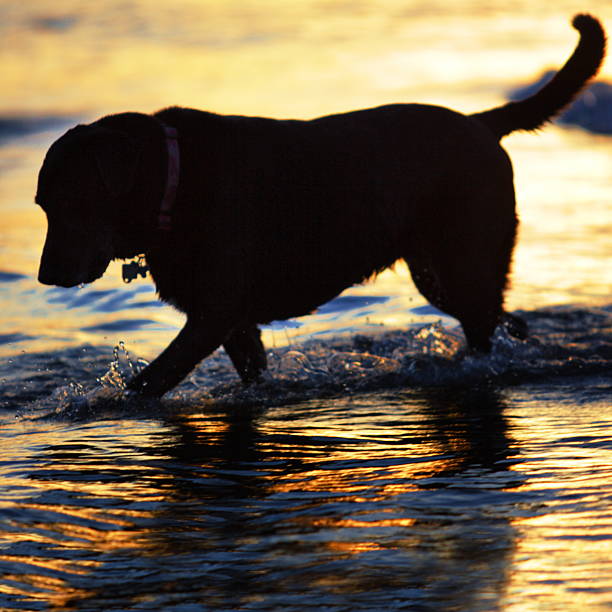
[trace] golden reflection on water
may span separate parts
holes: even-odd
[[[170,6],[161,1],[135,0],[128,4],[113,0],[87,5],[69,0],[46,0],[14,6],[1,26],[4,36],[0,76],[3,86],[0,114],[67,114],[69,122],[86,121],[99,115],[126,110],[152,111],[169,104],[181,104],[220,112],[304,117],[398,101],[438,102],[468,112],[501,102],[508,88],[531,79],[543,69],[563,62],[577,40],[568,20],[577,7],[568,0],[549,5],[436,1],[428,4],[391,0],[373,5],[349,5],[339,0],[290,2],[247,0],[238,7],[213,0],[180,0]],[[608,262],[612,254],[607,236],[611,227],[610,139],[552,127],[537,135],[514,135],[505,142],[515,162],[521,229],[515,258],[513,282],[506,299],[510,310],[559,303],[605,304],[609,299],[612,276]],[[63,128],[11,141],[0,149],[0,206],[4,223],[0,241],[0,270],[25,274],[34,282],[45,234],[44,214],[32,204],[37,172],[46,148]],[[45,296],[29,294],[9,297],[3,323],[7,331],[31,335],[33,350],[49,350],[75,343],[114,344],[121,339],[133,344],[134,350],[149,360],[170,341],[184,320],[169,307],[147,309],[151,324],[122,335],[82,330],[100,323],[100,312],[79,311],[79,324],[74,324],[75,310],[47,305]],[[410,310],[426,303],[414,287],[403,263],[393,272],[385,272],[373,283],[349,290],[356,295],[382,295],[397,298],[359,320],[319,316],[302,318],[300,330],[265,331],[265,344],[277,347],[313,334],[361,325],[366,331],[406,326],[420,320]],[[121,287],[118,262],[93,287],[95,291]],[[610,25],[612,6],[607,0],[593,0],[588,8]],[[127,320],[141,317],[144,311],[131,309],[120,313]],[[610,59],[603,69],[603,78],[610,75]],[[24,331],[23,310],[30,316]]]
[[[456,84],[497,82],[502,74],[510,80],[523,78],[549,65],[559,65],[576,39],[567,22],[576,9],[575,3],[568,1],[540,7],[515,7],[503,2],[461,2],[440,0],[427,7],[420,3],[390,0],[370,6],[364,4],[348,7],[343,1],[286,3],[279,0],[243,0],[239,8],[212,0],[180,0],[169,5],[158,0],[133,0],[127,7],[115,0],[86,5],[67,0],[37,1],[37,10],[15,11],[6,26],[1,75],[5,88],[3,107],[15,109],[94,109],[105,112],[137,108],[148,111],[171,104],[183,104],[234,113],[310,116],[344,108],[366,106],[419,94],[441,97]],[[588,8],[605,20],[612,15],[608,0],[592,0]],[[539,58],[540,65],[533,65],[534,56]]]
[[[46,602],[55,609],[72,609],[71,602],[92,596],[95,590],[75,588],[72,576],[88,576],[104,563],[96,557],[128,550],[142,555],[151,554],[151,531],[134,522],[154,519],[154,512],[135,509],[129,506],[165,501],[164,484],[167,480],[158,469],[145,463],[151,458],[145,453],[130,453],[130,461],[122,466],[120,445],[128,431],[133,442],[142,444],[151,438],[152,428],[150,423],[125,422],[92,430],[92,437],[88,437],[87,426],[84,430],[49,429],[29,434],[30,452],[25,461],[36,461],[34,468],[28,472],[18,468],[1,478],[2,489],[16,492],[16,501],[0,503],[0,510],[11,512],[0,528],[0,542],[15,544],[21,542],[30,549],[34,543],[41,551],[66,551],[49,555],[0,555],[0,560],[24,567],[20,573],[4,575],[0,587],[0,593]],[[24,460],[12,453],[10,445],[5,445],[0,452],[1,460],[7,465]],[[120,472],[134,473],[133,460],[138,460],[138,478],[130,481],[122,480]],[[60,490],[62,499],[76,498],[80,503],[60,503],[56,494]],[[112,477],[105,483],[104,476],[110,473]]]
[[[34,25],[13,28],[3,42],[0,78],[3,84],[2,113],[47,113],[93,116],[131,109],[149,112],[168,104],[183,104],[222,112],[304,117],[389,102],[415,100],[448,104],[470,111],[500,102],[507,87],[531,78],[548,65],[559,66],[577,40],[567,21],[576,8],[572,2],[514,8],[501,3],[490,6],[452,2],[432,3],[439,11],[419,13],[420,3],[391,0],[369,7],[336,1],[295,3],[249,0],[236,7],[214,1],[134,2],[135,10],[150,16],[152,31],[136,37],[125,25],[119,2],[88,4],[56,0],[36,3],[37,17],[75,19],[75,26],[56,30]],[[34,468],[2,475],[2,487],[18,493],[2,509],[16,511],[0,533],[0,541],[87,552],[87,558],[1,555],[0,560],[24,563],[24,572],[4,577],[0,592],[47,600],[59,609],[94,592],[75,587],[69,575],[93,575],[101,567],[97,555],[131,551],[139,557],[162,555],[171,546],[158,531],[164,513],[171,515],[180,499],[196,494],[179,489],[171,465],[178,457],[145,452],[158,446],[157,432],[170,433],[160,424],[120,422],[92,442],[82,430],[39,430],[24,447],[0,446],[0,456],[8,465],[29,456]],[[610,299],[610,254],[610,140],[553,128],[539,135],[515,135],[506,142],[515,162],[522,227],[509,302],[511,308],[581,300],[592,303]],[[568,597],[589,607],[589,587],[612,590],[612,580],[601,560],[611,558],[611,514],[601,508],[587,509],[612,480],[612,457],[599,448],[594,457],[589,446],[553,451],[559,425],[529,416],[525,427],[514,428],[507,457],[532,456],[537,460],[507,469],[522,480],[513,490],[525,494],[559,491],[560,503],[539,515],[507,518],[508,530],[515,529],[506,610],[540,609],[542,605],[564,610]],[[332,421],[327,414],[265,425],[256,424],[265,435],[297,433],[329,442],[313,444],[304,439],[254,444],[253,452],[294,461],[295,468],[257,476],[255,486],[263,497],[296,493],[332,494],[336,501],[356,504],[385,502],[418,490],[422,479],[460,472],[476,441],[455,429],[443,435],[416,409],[409,420],[414,439],[391,445],[406,414],[393,425],[372,427],[372,415]],[[50,133],[41,140],[13,146],[2,160],[0,268],[34,275],[44,235],[44,216],[31,204],[37,172]],[[376,529],[406,529],[406,542],[420,525],[413,516],[387,516],[384,508],[374,516],[305,515],[287,522],[303,529],[338,531],[320,546],[342,557],[380,550]],[[185,439],[182,460],[195,471],[223,463],[233,425],[224,415],[177,417]],[[424,302],[410,285],[405,265],[397,273],[385,272],[374,285],[353,290],[358,294],[399,295],[406,309]],[[39,323],[66,344],[66,333],[84,342],[90,337],[69,324],[74,312],[44,310]],[[372,322],[393,326],[406,323],[399,309],[375,313]],[[612,9],[609,0],[594,0],[588,8],[612,25]],[[63,456],[48,449],[53,444],[64,451],[72,435],[92,445]],[[17,328],[22,302],[7,307],[2,321]],[[189,453],[193,441],[213,449],[211,462]],[[117,287],[119,276],[116,265],[96,288]],[[319,321],[306,328],[307,334],[335,326],[333,321]],[[52,494],[58,491],[83,503],[55,502]],[[157,316],[178,325],[180,318],[169,310]],[[568,429],[583,432],[598,414]],[[573,494],[588,506],[580,512],[571,506]],[[448,421],[461,420],[463,412],[448,410]],[[152,341],[165,345],[171,332]],[[95,476],[111,471],[108,482]],[[112,439],[124,442],[126,451],[113,444]],[[400,455],[413,461],[387,461]],[[603,77],[611,75],[609,59]],[[444,553],[452,557],[452,541]]]
[[[74,588],[61,579],[49,576],[41,576],[33,575],[28,577],[28,588],[22,589],[18,587],[5,584],[0,585],[0,592],[17,598],[32,599],[46,605],[50,606],[50,609],[63,610],[69,610],[74,609],[70,603],[76,600],[85,599],[94,593],[90,590]],[[24,575],[7,575],[4,580],[19,582],[24,580]]]
[[[525,308],[526,304],[588,303],[602,306],[609,302],[612,286],[612,270],[609,265],[612,254],[612,243],[604,237],[612,231],[611,193],[612,142],[609,137],[597,137],[580,131],[552,127],[536,136],[529,134],[516,134],[508,138],[506,145],[513,157],[519,216],[521,221],[518,243],[514,258],[512,289],[508,296],[509,308]]]
[[[592,610],[597,609],[608,609],[612,601],[612,578],[607,564],[601,561],[612,558],[611,528],[612,514],[602,516],[601,510],[590,512],[558,512],[528,519],[520,519],[515,522],[519,535],[513,562],[512,577],[508,586],[508,604],[505,609],[512,611],[552,609]],[[600,604],[594,604],[594,600],[598,600]]]
[[[257,487],[257,498],[272,498],[296,492],[295,508],[322,503],[347,504],[357,509],[364,505],[369,511],[346,516],[301,513],[298,517],[281,518],[279,527],[303,533],[322,532],[329,534],[315,546],[339,559],[389,547],[377,541],[379,530],[407,530],[398,546],[409,545],[410,531],[417,521],[390,508],[380,508],[372,515],[372,504],[417,490],[419,480],[459,470],[471,443],[453,432],[443,435],[416,403],[409,403],[387,418],[406,419],[406,441],[398,433],[399,420],[394,426],[371,418],[372,405],[342,416],[326,415],[316,418],[317,403],[289,409],[297,418],[287,419],[278,411],[268,421],[257,410],[251,414],[205,412],[171,416],[166,425],[159,429],[151,422],[112,421],[99,430],[92,426],[42,430],[29,436],[28,445],[32,453],[26,460],[34,469],[19,467],[19,457],[9,448],[0,449],[0,461],[7,465],[17,460],[15,469],[2,477],[3,489],[15,491],[14,502],[3,502],[4,510],[20,510],[3,526],[0,540],[27,545],[37,544],[42,551],[65,549],[67,558],[32,554],[19,557],[2,556],[0,560],[23,564],[23,573],[11,575],[0,586],[0,592],[49,601],[58,608],[93,595],[94,591],[74,588],[72,576],[85,576],[102,570],[103,559],[112,554],[157,558],[173,549],[163,522],[180,519],[181,503],[201,505],[194,488],[193,492],[178,483],[172,467],[181,461],[181,471],[204,484],[208,475],[240,479],[242,461],[261,465],[248,476],[249,487]],[[205,522],[198,526],[196,513],[189,528],[197,531],[207,529]],[[349,588],[349,583],[330,578],[334,588]],[[63,501],[75,498],[79,503]]]
[[[527,460],[509,468],[520,472],[524,480],[515,492],[531,494],[546,500],[534,516],[517,517],[512,521],[518,532],[508,588],[506,609],[512,611],[551,609],[608,609],[612,601],[612,576],[609,565],[601,561],[612,559],[612,510],[604,492],[609,491],[612,478],[612,437],[607,419],[610,406],[604,401],[577,408],[572,404],[537,396],[530,399],[540,406],[536,414],[529,414],[527,423],[518,423],[512,430],[516,451]]]
[[[99,595],[95,587],[82,587],[109,572],[109,559],[151,559],[154,564],[198,546],[264,547],[266,563],[282,554],[318,554],[327,562],[359,559],[361,555],[423,552],[474,575],[473,596],[491,597],[513,612],[531,600],[560,607],[569,589],[585,587],[584,602],[594,601],[587,589],[612,588],[612,579],[601,559],[610,559],[612,512],[602,508],[601,490],[609,488],[612,451],[601,444],[605,426],[600,406],[591,407],[578,417],[539,398],[541,409],[532,414],[522,406],[520,391],[512,404],[493,391],[450,398],[437,392],[390,398],[385,405],[379,396],[308,402],[290,407],[222,410],[204,405],[183,414],[169,407],[169,414],[157,421],[108,421],[99,425],[46,426],[28,434],[25,446],[1,445],[2,490],[14,492],[1,505],[11,518],[3,523],[0,542],[22,545],[24,553],[2,554],[0,561],[22,567],[0,583],[0,592],[51,602],[59,609]],[[309,582],[345,594],[364,587],[358,575],[316,575]],[[19,440],[23,424],[9,425],[6,440]],[[479,572],[496,574],[496,582],[480,583]],[[457,490],[466,508],[455,508],[450,500]],[[271,551],[264,546],[271,529],[274,535]],[[427,505],[428,490],[442,494]],[[479,495],[495,495],[480,506]],[[598,439],[596,451],[587,442]],[[506,490],[511,498],[499,502]],[[272,528],[268,514],[276,516]]]
[[[417,489],[416,481],[420,478],[427,478],[455,468],[460,464],[461,460],[451,454],[443,456],[447,453],[460,450],[456,448],[451,451],[440,442],[431,442],[423,439],[413,445],[403,446],[401,454],[415,462],[406,463],[398,460],[399,465],[393,465],[394,461],[389,461],[390,466],[386,465],[389,450],[384,446],[377,451],[369,449],[367,444],[352,444],[350,448],[345,450],[341,446],[335,448],[325,456],[325,469],[308,469],[307,461],[298,481],[292,474],[285,476],[277,476],[270,485],[271,491],[278,493],[286,493],[294,491],[330,492],[343,494],[352,501],[363,500],[362,494],[375,488],[376,493],[369,501],[381,500]],[[318,429],[313,435],[334,438],[340,433],[337,429],[325,430]],[[340,462],[350,464],[346,469],[335,469]],[[374,467],[358,467],[361,462],[374,465]],[[350,431],[343,429],[342,436],[350,436]],[[352,439],[356,443],[360,436]],[[380,481],[390,481],[384,485]]]

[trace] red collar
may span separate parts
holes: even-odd
[[[167,175],[165,189],[162,200],[158,217],[158,229],[169,232],[172,228],[172,218],[171,214],[176,198],[180,177],[180,152],[178,142],[178,132],[175,128],[164,125],[163,127],[167,151]]]

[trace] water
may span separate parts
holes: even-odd
[[[69,126],[105,113],[134,109],[147,112],[175,103],[225,112],[303,117],[395,101],[437,102],[470,112],[501,102],[505,93],[565,60],[576,40],[568,18],[583,7],[570,0],[549,4],[435,0],[427,3],[393,0],[376,3],[244,1],[239,4],[210,2],[46,2],[1,4],[0,203],[3,219],[0,248],[0,610],[271,610],[595,610],[612,608],[612,407],[611,138],[554,125],[537,135],[513,135],[504,142],[514,161],[521,228],[507,304],[528,321],[532,336],[522,343],[498,331],[491,357],[470,357],[455,321],[427,305],[412,286],[404,266],[382,274],[375,283],[353,288],[309,317],[271,324],[263,331],[271,368],[261,384],[243,389],[222,350],[215,353],[162,402],[124,396],[124,382],[168,343],[182,325],[182,316],[157,300],[148,279],[122,285],[118,263],[93,285],[75,289],[41,288],[34,278],[45,232],[43,215],[32,204],[37,169],[47,146]],[[612,9],[607,1],[595,0],[587,7],[612,30]],[[612,78],[609,60],[601,78]]]

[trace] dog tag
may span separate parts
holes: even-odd
[[[129,283],[140,275],[145,278],[148,271],[148,267],[142,255],[135,260],[128,263],[122,265],[122,278],[125,283]]]

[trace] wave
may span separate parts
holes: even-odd
[[[107,349],[90,346],[63,349],[55,352],[19,355],[0,364],[0,377],[3,381],[1,407],[32,416],[57,416],[61,418],[97,418],[109,412],[118,413],[169,409],[178,402],[182,409],[213,404],[231,407],[279,405],[312,399],[358,393],[420,387],[505,386],[537,382],[561,382],[573,377],[596,376],[603,386],[612,387],[612,306],[601,308],[558,306],[518,312],[530,326],[530,337],[523,341],[510,337],[501,327],[496,332],[491,355],[478,355],[468,352],[460,327],[448,328],[435,323],[398,330],[320,340],[316,339],[268,351],[269,369],[259,383],[246,387],[241,384],[223,350],[218,350],[208,358],[180,385],[162,400],[145,400],[125,393],[125,382],[147,362],[132,357],[123,343],[115,347],[111,361]]]
[[[61,115],[44,115],[40,116],[30,115],[6,115],[0,117],[0,144],[4,141],[21,137],[28,135],[62,127],[74,124],[75,118]]]

